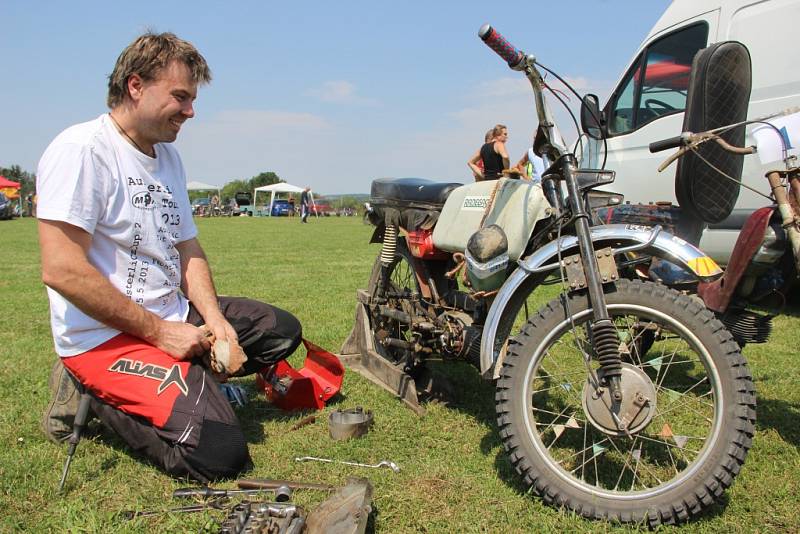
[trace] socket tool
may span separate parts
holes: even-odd
[[[274,494],[275,502],[282,503],[290,501],[292,494],[292,489],[286,485],[280,485],[274,488],[223,489],[212,488],[207,486],[199,487],[180,488],[173,491],[173,498],[194,498],[211,499],[224,498],[238,494],[250,495],[268,492]]]
[[[246,489],[275,489],[282,486],[286,486],[294,490],[300,489],[304,489],[324,491],[334,491],[338,488],[332,485],[307,482],[301,482],[284,480],[268,479],[240,479],[235,482],[239,488]]]

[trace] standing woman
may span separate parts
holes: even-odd
[[[473,172],[477,181],[499,179],[502,175],[502,171],[509,168],[509,158],[505,146],[508,137],[507,126],[498,123],[493,129],[493,139],[489,142],[485,143],[468,162],[468,165]],[[477,165],[478,161],[482,161],[483,165],[483,170]]]

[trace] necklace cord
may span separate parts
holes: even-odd
[[[143,150],[141,146],[134,140],[112,115],[110,112],[109,116],[114,124],[121,133],[142,153],[150,157],[155,157],[155,151],[154,146],[152,150],[152,155]]]

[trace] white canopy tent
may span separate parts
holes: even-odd
[[[187,184],[187,190],[192,191],[217,191],[218,196],[222,188],[220,186],[216,185],[209,184],[197,181],[188,181]]]
[[[257,205],[256,199],[258,192],[271,192],[268,215],[272,216],[272,209],[276,193],[302,193],[304,189],[300,187],[284,182],[278,183],[256,188],[253,195],[253,206]],[[314,205],[313,194],[309,190],[309,199],[312,205]]]

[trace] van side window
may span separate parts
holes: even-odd
[[[682,112],[685,108],[690,73],[694,55],[707,44],[708,28],[707,23],[698,23],[672,33],[650,44],[639,57],[620,84],[609,106],[609,132],[613,135],[623,134],[638,128],[664,115]]]
[[[633,130],[634,126],[634,100],[636,88],[635,79],[639,77],[634,75],[641,70],[641,55],[634,64],[626,77],[620,85],[621,90],[615,95],[616,99],[610,113],[608,124],[610,134],[620,134]]]

